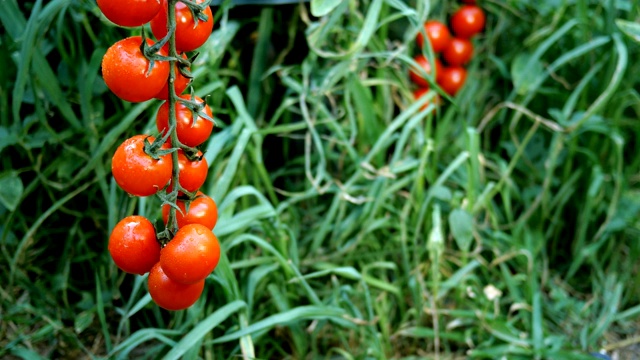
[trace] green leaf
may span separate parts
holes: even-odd
[[[1,126],[0,127],[0,153],[5,147],[10,146],[16,144],[17,140],[17,137],[5,127]]]
[[[208,334],[217,326],[234,313],[247,305],[241,300],[237,300],[222,307],[203,320],[181,339],[176,345],[172,347],[171,351],[165,355],[164,359],[178,359]]]
[[[536,83],[538,78],[543,73],[544,69],[538,58],[526,53],[523,53],[518,55],[512,63],[511,72],[513,84],[518,94],[523,95],[527,93]]]
[[[473,237],[472,230],[473,232],[473,219],[471,215],[466,211],[462,209],[455,209],[450,213],[449,218],[449,223],[451,230],[453,236],[459,248],[464,251],[468,251],[472,241]]]
[[[311,0],[311,12],[314,16],[319,17],[323,16],[327,14],[337,7],[343,0]]]
[[[74,330],[77,334],[81,333],[91,325],[93,321],[95,316],[95,312],[92,310],[90,311],[84,311],[76,315],[74,322]]]
[[[632,39],[640,44],[640,24],[633,22],[620,19],[616,19],[616,24],[621,31]]]
[[[34,351],[21,346],[18,346],[18,347],[11,349],[11,353],[15,356],[21,359],[28,360],[37,360],[46,359],[37,353]]]
[[[0,203],[11,211],[15,211],[20,201],[24,188],[22,181],[18,174],[14,172],[8,172],[0,175]]]

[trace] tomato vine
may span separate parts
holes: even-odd
[[[155,195],[161,198],[164,230],[150,234],[150,222],[142,216],[130,216],[119,222],[109,238],[109,251],[117,266],[126,273],[144,274],[149,272],[148,285],[152,299],[160,306],[169,310],[179,310],[193,305],[203,291],[205,278],[216,268],[220,255],[220,245],[212,230],[217,220],[217,208],[213,199],[198,191],[206,179],[208,164],[197,147],[207,140],[213,127],[213,116],[206,102],[193,94],[192,87],[189,95],[182,95],[192,77],[189,70],[195,57],[188,59],[183,52],[194,50],[202,45],[210,34],[213,24],[209,1],[163,0],[160,8],[140,12],[142,18],[137,18],[126,11],[137,1],[100,0],[98,6],[109,10],[108,18],[117,25],[144,24],[150,21],[153,33],[160,40],[152,44],[142,29],[142,36],[123,39],[107,50],[102,64],[103,76],[108,87],[123,100],[134,102],[147,101],[154,97],[165,101],[156,115],[156,123],[161,137],[138,135],[124,141],[116,151],[112,160],[112,172],[117,184],[130,195],[143,196]],[[185,11],[185,5],[190,14],[180,13],[180,25],[176,20],[176,10]],[[191,202],[197,203],[196,209],[203,214],[192,214]],[[178,36],[189,41],[179,45]],[[159,22],[163,22],[166,33],[160,30]],[[181,87],[176,91],[176,82],[179,78]],[[189,31],[196,31],[198,36],[193,36]],[[133,81],[138,87],[130,87]]]

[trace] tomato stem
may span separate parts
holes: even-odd
[[[179,57],[176,50],[175,31],[176,27],[175,10],[175,6],[178,0],[168,0],[167,19],[167,30],[170,35],[168,43],[169,45],[169,57],[173,60],[170,60],[169,84],[168,105],[169,113],[168,122],[170,134],[171,147],[175,149],[179,148],[181,144],[178,140],[177,133],[176,106],[177,96],[174,85],[176,77],[175,65]],[[172,153],[172,176],[171,180],[172,188],[169,199],[172,203],[176,204],[179,191],[179,163],[178,152],[177,150]],[[176,214],[176,208],[171,205],[166,226],[169,231],[172,235],[176,233],[178,229]]]

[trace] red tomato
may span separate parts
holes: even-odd
[[[204,183],[206,179],[208,171],[208,163],[204,157],[198,161],[190,161],[186,156],[182,150],[178,150],[179,166],[180,171],[179,178],[180,185],[186,190],[190,192],[193,192],[199,189]],[[203,153],[199,151],[197,156],[201,157]]]
[[[191,224],[181,227],[170,242],[161,250],[160,261],[163,270],[168,277],[177,282],[185,284],[191,284],[196,283],[204,279],[214,270],[218,263],[220,255],[220,245],[215,235],[206,226],[198,224]]]
[[[132,195],[137,196],[147,196],[152,195],[165,186],[170,181],[172,173],[172,163],[170,154],[164,155],[157,160],[148,155],[144,151],[144,139],[146,138],[151,144],[156,139],[142,135],[136,135],[124,141],[117,149],[112,158],[112,172],[116,182],[123,190]],[[165,144],[163,148],[167,149],[169,147]]]
[[[429,82],[416,71],[415,72],[411,67],[410,72],[410,79],[416,84],[422,87],[428,88]],[[422,55],[417,55],[414,59],[425,71],[428,74],[433,76],[432,66],[431,65],[426,57]],[[436,75],[434,81],[440,76],[443,67],[440,61],[436,57],[435,62],[435,68]]]
[[[213,199],[205,195],[201,192],[197,192],[197,196],[190,204],[188,213],[186,210],[184,201],[180,200],[177,201],[177,205],[182,211],[182,213],[176,211],[176,217],[179,229],[189,224],[199,224],[204,226],[211,230],[215,227],[218,217],[218,212],[216,204]],[[170,206],[168,205],[162,205],[162,215],[164,223],[166,224],[169,216]]]
[[[441,78],[438,81],[439,86],[447,93],[452,96],[456,94],[460,88],[464,85],[467,76],[466,70],[462,67],[447,67],[443,70]]]
[[[461,38],[453,38],[443,53],[443,57],[448,64],[452,66],[460,66],[464,65],[470,61],[473,55],[473,45],[470,40]]]
[[[118,267],[123,271],[134,274],[145,274],[159,261],[160,255],[160,245],[157,240],[155,230],[152,223],[147,219],[141,216],[128,216],[118,222],[111,233],[108,245],[108,249],[113,260]]]
[[[464,5],[451,17],[451,25],[455,35],[461,38],[469,38],[483,30],[485,23],[485,15],[483,11],[480,7],[473,5]]]
[[[191,82],[191,79],[184,76],[182,74],[178,69],[178,65],[174,65],[176,77],[175,76],[174,87],[177,96],[183,93]],[[167,81],[161,91],[157,94],[155,96],[156,99],[164,100],[168,100],[169,92],[169,82]],[[187,58],[185,54],[182,54],[182,57],[186,59]]]
[[[449,31],[446,25],[438,21],[433,20],[431,21],[427,21],[424,25],[425,32],[431,44],[433,51],[437,53],[440,52],[446,48],[449,42],[451,36]],[[424,43],[423,34],[420,32],[417,36],[416,40],[419,47],[422,48]]]
[[[163,87],[166,84],[169,72],[169,64],[165,61],[155,61],[152,71],[148,74],[149,62],[141,52],[140,47],[142,40],[140,36],[134,36],[118,41],[108,49],[103,58],[102,63],[102,72],[104,80],[109,89],[117,96],[125,101],[134,102],[140,102],[148,100],[154,97]],[[162,48],[158,54],[166,56],[167,54]],[[146,39],[149,45],[153,44],[152,40]]]
[[[159,0],[97,0],[97,5],[105,16],[112,22],[117,25],[125,27],[138,27],[152,20],[157,15],[161,8],[161,4]]]
[[[439,95],[437,93],[433,98],[425,103],[421,108],[421,110],[428,108],[426,107],[432,103],[433,103],[437,106],[441,105],[441,100]],[[413,92],[414,100],[417,100],[428,93],[429,89],[427,88],[418,88]]]
[[[198,116],[194,124],[191,110],[178,101],[176,103],[177,135],[180,142],[185,145],[192,147],[198,146],[208,139],[213,129],[213,122]],[[164,102],[157,113],[156,122],[158,131],[164,134],[169,127],[168,122],[168,103]],[[210,107],[206,105],[203,111],[208,115],[213,118]],[[201,98],[195,96],[195,100],[200,103],[205,103]],[[190,101],[190,95],[179,96]]]
[[[174,281],[165,274],[160,263],[156,263],[150,270],[148,278],[148,284],[149,292],[154,302],[159,306],[165,309],[174,311],[188,308],[196,302],[202,293],[206,281],[202,280],[193,284],[182,284]]]
[[[208,6],[203,13],[208,17],[206,22],[198,20],[197,25],[189,8],[183,2],[177,2],[175,6],[176,14],[176,29],[175,34],[176,48],[179,52],[192,51],[204,44],[210,35],[212,31],[214,23],[211,10]],[[151,21],[151,28],[154,35],[157,39],[163,38],[167,33],[167,13],[168,9],[167,0],[163,0],[162,10]],[[197,3],[203,3],[205,0],[198,0]]]

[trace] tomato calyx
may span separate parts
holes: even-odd
[[[185,59],[181,57],[178,58],[177,64],[177,68],[181,75],[186,78],[190,80],[194,78],[194,77],[189,70],[192,64],[199,54],[197,53],[189,59]]]
[[[180,55],[177,59],[177,68],[181,75],[186,78],[188,78],[190,83],[191,81],[194,77],[190,71],[190,68],[195,61],[199,55],[200,54],[196,52],[195,54],[190,57],[191,58],[186,59],[181,56]],[[170,34],[169,32],[167,36]]]
[[[201,3],[197,3],[193,1],[187,0],[178,0],[185,4],[190,10],[195,21],[195,25],[197,26],[199,21],[205,22],[208,21],[208,16],[204,12],[207,7],[209,7],[211,0],[207,0]]]
[[[147,136],[144,140],[144,152],[152,158],[158,161],[162,157],[172,153],[177,150],[174,148],[168,148],[170,149],[163,148],[163,146],[169,137],[173,129],[170,128],[166,135],[162,137],[156,137],[152,144],[149,141]]]
[[[192,127],[196,122],[199,116],[206,120],[212,122],[216,126],[218,125],[212,117],[207,114],[204,110],[207,105],[205,99],[201,102],[197,101],[192,89],[189,96],[190,99],[183,97],[179,97],[177,100],[184,106],[191,111],[192,115]]]
[[[184,153],[188,160],[192,162],[195,161],[200,161],[204,158],[204,154],[200,152],[201,151],[194,147],[190,147],[183,145],[181,145],[181,149]]]
[[[189,211],[192,202],[196,199],[206,197],[206,195],[197,193],[199,191],[190,192],[186,190],[179,183],[176,189],[175,187],[171,192],[160,191],[156,194],[162,202],[161,207],[167,205],[179,212],[182,216],[186,216]],[[158,241],[163,248],[173,239],[179,228],[175,214],[172,218],[170,215],[165,228],[161,231],[156,231]],[[184,212],[178,205],[178,201],[184,203]],[[167,189],[170,185],[168,184],[163,190]]]
[[[170,38],[171,31],[169,31],[166,37],[157,42],[152,45],[147,45],[147,37],[143,27],[141,33],[142,42],[140,46],[140,50],[143,55],[149,62],[147,73],[147,77],[150,75],[154,67],[156,61],[172,61],[177,60],[170,56],[159,55],[160,51]]]

